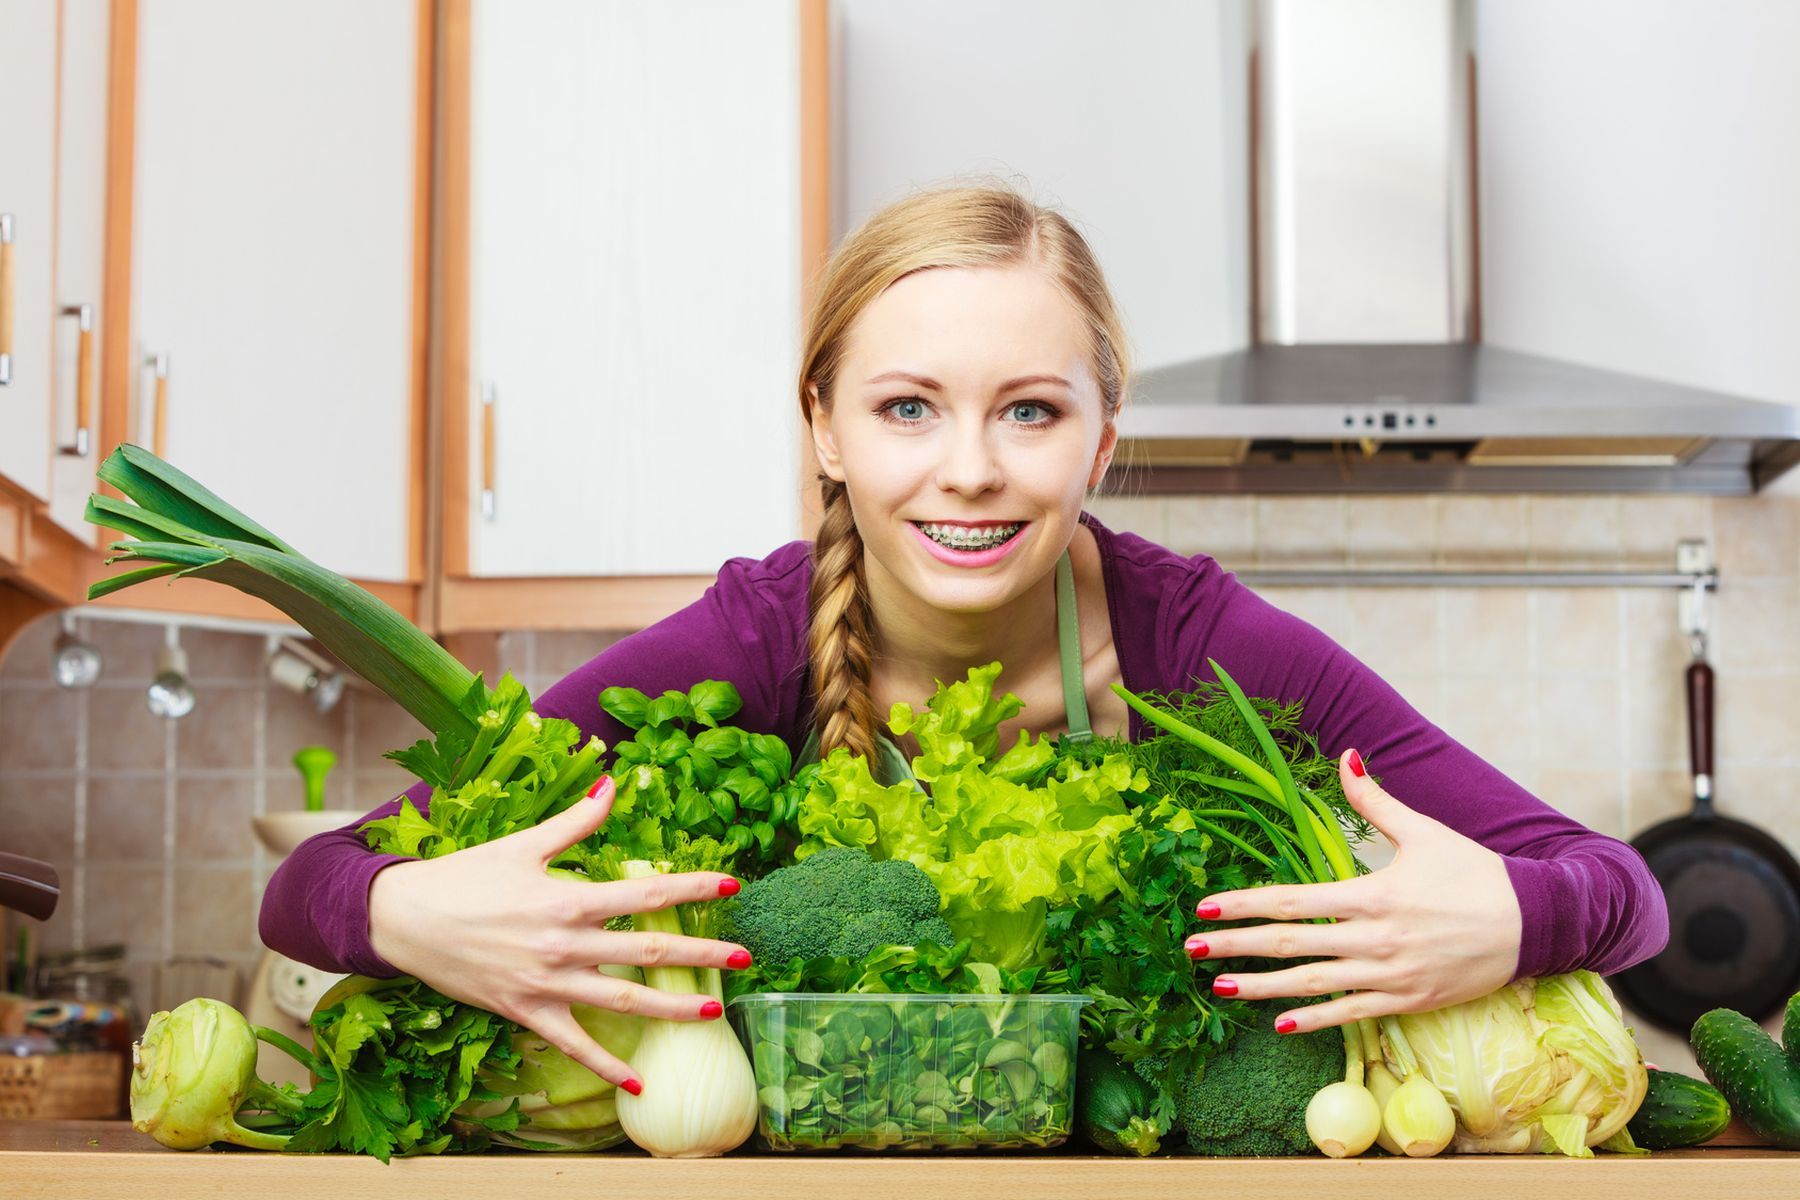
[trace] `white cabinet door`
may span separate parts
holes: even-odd
[[[800,319],[799,14],[795,0],[559,0],[523,6],[503,0],[474,0],[471,32],[472,126],[471,496],[480,498],[485,395],[491,396],[495,485],[491,517],[471,513],[473,571],[486,576],[592,576],[709,573],[734,555],[760,555],[799,535],[797,356]]]
[[[417,0],[141,0],[135,156],[133,356],[135,441],[150,445],[155,425],[149,357],[167,355],[166,457],[310,556],[343,574],[378,581],[407,577],[413,325]]]
[[[87,497],[93,491],[100,446],[98,431],[98,354],[104,268],[107,139],[109,0],[62,0],[63,16],[59,136],[56,188],[57,226],[52,386],[52,434],[58,450],[52,463],[50,517],[82,540],[93,540],[96,531],[82,519]],[[87,308],[87,338],[82,337],[82,306]]]
[[[40,499],[48,497],[51,449],[50,413],[51,277],[54,242],[54,169],[56,58],[56,5],[45,0],[0,0],[0,226],[11,243],[0,249],[0,369],[0,475]]]

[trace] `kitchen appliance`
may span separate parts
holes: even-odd
[[[1244,348],[1141,372],[1119,420],[1121,442],[1110,484],[1129,493],[1582,492],[1752,493],[1800,462],[1800,409],[1483,345],[1473,0],[1257,0],[1227,71],[1226,110],[1241,112],[1248,195],[1235,220],[1238,239],[1219,268],[1249,285]]]
[[[1699,1015],[1718,1006],[1734,1009],[1762,1022],[1772,1015],[1800,988],[1800,864],[1774,837],[1752,825],[1716,813],[1712,783],[1714,748],[1714,672],[1705,657],[1705,636],[1697,631],[1686,683],[1693,784],[1693,811],[1650,827],[1632,840],[1665,891],[1670,914],[1670,941],[1663,953],[1611,979],[1625,1006],[1662,1028],[1686,1035]]]

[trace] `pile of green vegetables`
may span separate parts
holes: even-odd
[[[569,879],[612,880],[663,870],[720,869],[747,881],[739,898],[632,917],[634,927],[739,940],[755,965],[734,975],[651,967],[648,985],[729,999],[743,1045],[723,1022],[671,1023],[576,1007],[581,1025],[646,1080],[642,1097],[623,1095],[525,1030],[411,980],[345,980],[312,1015],[313,1048],[283,1044],[318,1080],[307,1093],[255,1080],[255,1039],[283,1040],[210,1000],[153,1017],[133,1072],[133,1121],[165,1143],[410,1154],[482,1148],[596,1149],[628,1139],[658,1155],[720,1154],[745,1140],[756,1120],[775,1147],[1053,1145],[1077,1130],[1109,1153],[1255,1154],[1476,1151],[1632,1149],[1626,1128],[1650,1081],[1606,985],[1587,972],[1521,981],[1467,1004],[1314,1034],[1276,1037],[1270,1008],[1213,997],[1209,974],[1235,964],[1190,962],[1183,947],[1198,899],[1227,889],[1350,878],[1363,870],[1350,846],[1369,832],[1342,796],[1336,765],[1303,730],[1299,705],[1248,698],[1223,668],[1189,694],[1121,695],[1157,732],[1142,742],[998,736],[1022,704],[997,689],[997,662],[940,687],[921,708],[896,704],[888,729],[917,743],[910,780],[884,785],[865,760],[842,749],[799,769],[780,739],[725,724],[740,705],[732,685],[710,680],[657,698],[613,687],[598,699],[634,736],[611,754],[566,721],[540,719],[510,676],[491,689],[385,604],[306,559],[160,459],[128,445],[99,472],[134,504],[93,497],[88,517],[133,536],[116,553],[150,565],[96,585],[94,595],[177,573],[215,579],[270,601],[424,723],[433,736],[391,756],[431,785],[431,801],[364,827],[373,849],[428,858],[489,841],[556,815],[608,772],[618,788],[610,821],[550,865]]]

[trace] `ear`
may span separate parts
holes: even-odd
[[[1104,478],[1113,458],[1118,436],[1116,421],[1109,420],[1105,424],[1087,485],[1089,491],[1097,489]]]
[[[807,384],[807,398],[810,430],[816,459],[822,472],[829,478],[838,483],[844,483],[844,475],[836,441],[832,427],[832,412],[821,403],[816,382]]]

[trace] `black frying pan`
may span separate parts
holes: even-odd
[[[1777,1011],[1800,986],[1800,863],[1774,838],[1752,825],[1716,814],[1712,797],[1714,684],[1712,668],[1701,656],[1687,667],[1687,696],[1694,789],[1693,812],[1653,825],[1633,841],[1664,890],[1670,914],[1670,942],[1661,954],[1612,978],[1620,998],[1636,1012],[1660,1027],[1686,1035],[1697,1017],[1711,1008],[1730,1007],[1761,1022]]]

